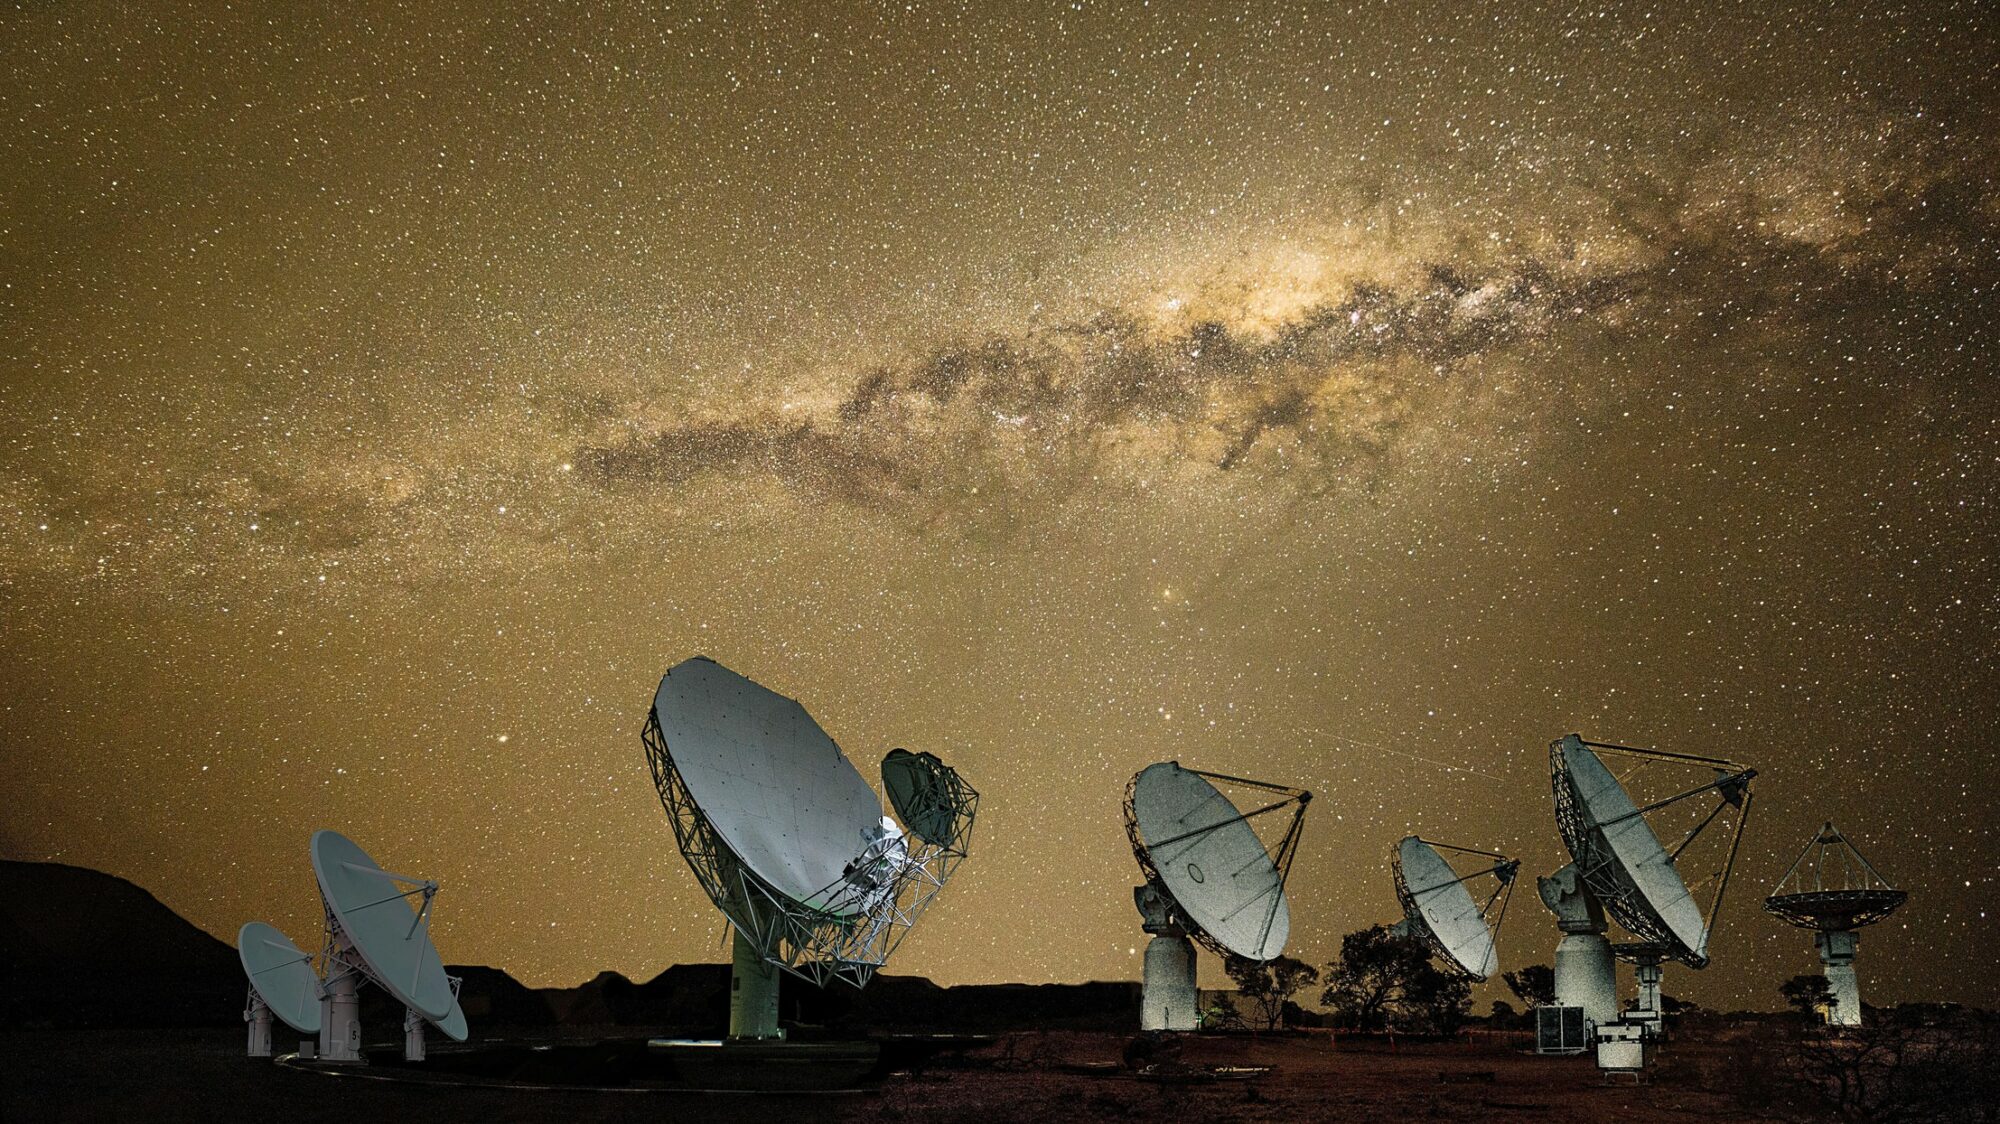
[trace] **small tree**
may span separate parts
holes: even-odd
[[[1339,960],[1328,966],[1323,1000],[1333,1011],[1338,1024],[1371,1031],[1391,1027],[1408,1031],[1447,1034],[1455,1032],[1470,1015],[1470,982],[1437,969],[1421,941],[1379,925],[1345,935]]]
[[[1519,970],[1504,973],[1503,978],[1510,991],[1530,1009],[1554,1005],[1556,993],[1553,969],[1549,965],[1533,964]]]
[[[1792,977],[1780,985],[1778,990],[1787,1003],[1810,1020],[1822,1009],[1831,1010],[1837,1001],[1828,982],[1823,975],[1805,974]]]
[[[1397,1027],[1411,1032],[1444,1035],[1455,1034],[1471,1017],[1471,982],[1464,976],[1439,970],[1426,955],[1406,990],[1406,998]]]
[[[1520,1023],[1520,1015],[1511,1004],[1503,1000],[1492,1000],[1488,1021],[1489,1025],[1497,1029],[1512,1028]]]
[[[1296,993],[1318,982],[1319,971],[1303,961],[1283,956],[1261,962],[1233,955],[1225,961],[1225,970],[1251,1008],[1246,1017],[1257,1022],[1266,1030],[1274,1030],[1284,1024],[1286,1004]]]
[[[1247,1024],[1240,1009],[1230,998],[1217,996],[1203,1013],[1200,1022],[1201,1028],[1209,1030],[1236,1030],[1247,1029]]]

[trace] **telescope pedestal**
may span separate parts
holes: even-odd
[[[1554,914],[1564,935],[1556,950],[1554,964],[1555,1005],[1583,1008],[1587,1034],[1619,1018],[1614,954],[1605,934],[1608,927],[1601,905],[1583,886],[1574,862],[1538,881],[1538,891],[1546,907]]]
[[[1601,1026],[1615,1020],[1618,1014],[1615,959],[1609,942],[1601,931],[1566,933],[1554,953],[1555,1005],[1581,1007],[1588,1026]]]
[[[247,1037],[247,1056],[258,1057],[270,1057],[273,1053],[273,1017],[269,1008],[252,987],[250,992],[249,1003],[244,1016],[248,1026]]]
[[[733,956],[730,1000],[729,1039],[733,1041],[778,1041],[785,1037],[779,1025],[779,968],[765,961],[754,945],[739,931],[733,929]]]
[[[1862,1022],[1862,1010],[1854,961],[1858,950],[1858,932],[1851,931],[1823,931],[1815,934],[1815,943],[1820,955],[1824,973],[1834,1001],[1826,1016],[1827,1024],[1837,1026],[1859,1026]]]
[[[1660,995],[1660,986],[1663,973],[1661,957],[1655,955],[1638,958],[1635,962],[1635,973],[1638,994],[1636,1006],[1627,1018],[1642,1024],[1650,1037],[1657,1040],[1661,1037],[1663,1026],[1663,1013]]]
[[[322,1026],[319,1042],[319,1059],[326,1062],[351,1063],[362,1061],[357,975],[350,969],[341,969],[325,982],[322,998]]]
[[[1151,884],[1134,887],[1134,902],[1142,918],[1142,928],[1154,936],[1147,946],[1143,963],[1141,1031],[1187,1031],[1197,1029],[1200,1017],[1194,946],[1177,920],[1172,904]]]
[[[404,1036],[404,1060],[408,1062],[420,1062],[425,1060],[426,1054],[425,1027],[426,1018],[414,1008],[407,1008],[403,1024]]]
[[[1145,954],[1142,993],[1141,1029],[1147,1031],[1189,1031],[1197,1029],[1200,1016],[1194,945],[1187,936],[1175,934],[1160,934],[1149,940]]]

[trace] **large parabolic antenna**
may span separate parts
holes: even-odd
[[[1193,1030],[1200,1019],[1192,940],[1220,956],[1266,961],[1279,957],[1289,937],[1290,911],[1284,885],[1297,847],[1310,794],[1302,789],[1183,768],[1176,762],[1160,762],[1143,769],[1128,783],[1124,804],[1125,831],[1146,882],[1134,891],[1146,930],[1155,935],[1146,952],[1141,1024],[1147,1030]],[[1268,848],[1250,822],[1258,817],[1284,812],[1291,814],[1275,849]],[[1245,813],[1215,786],[1216,781],[1278,797]]]
[[[1671,959],[1699,969],[1709,962],[1709,935],[1733,866],[1750,803],[1750,785],[1757,772],[1726,760],[1590,742],[1571,734],[1551,744],[1551,770],[1558,826],[1586,887],[1642,947],[1633,958]],[[1655,764],[1690,767],[1713,773],[1709,780],[1639,807],[1607,764],[1606,758],[1637,768]],[[1695,885],[1709,894],[1706,915],[1683,873],[1682,861],[1690,845],[1726,815],[1735,821],[1725,851]],[[1646,818],[1688,801],[1712,798],[1713,802],[1669,851]]]
[[[355,987],[362,978],[376,984],[413,1014],[406,1022],[406,1057],[422,1058],[423,1021],[429,1021],[455,1040],[464,1040],[468,1031],[453,979],[446,974],[429,929],[438,883],[385,871],[349,838],[333,830],[319,830],[310,838],[311,861],[324,903],[327,928],[325,1003],[321,1054],[329,1060],[353,1060],[358,1057],[359,1031]]]
[[[1765,902],[1765,909],[1793,926],[1813,930],[1833,1000],[1826,1013],[1828,1023],[1845,1026],[1861,1025],[1862,1007],[1854,962],[1858,949],[1858,930],[1883,919],[1906,902],[1907,892],[1893,887],[1829,820],[1816,832]]]
[[[680,848],[708,896],[730,921],[738,937],[736,994],[744,990],[745,969],[768,963],[820,984],[836,978],[860,987],[884,963],[966,855],[979,794],[933,755],[896,750],[881,764],[884,783],[909,833],[883,814],[882,802],[840,749],[800,704],[702,656],[674,666],[660,682],[642,736],[656,787]],[[776,1037],[776,978],[754,1016],[732,1012],[732,1037]]]
[[[1499,970],[1495,940],[1520,865],[1518,861],[1496,853],[1432,842],[1413,835],[1400,840],[1390,858],[1397,894],[1411,932],[1418,936],[1449,969],[1477,981],[1483,981]],[[1440,851],[1492,860],[1472,874],[1460,874]],[[1474,897],[1471,883],[1489,876],[1496,881],[1482,902]]]
[[[240,929],[237,946],[250,989],[245,1021],[250,1022],[250,1055],[267,1057],[271,1052],[270,1016],[274,1016],[302,1035],[317,1035],[321,1029],[320,980],[313,966],[313,956],[299,948],[279,930],[264,922],[249,922]]]
[[[386,872],[348,837],[331,830],[319,830],[311,838],[311,860],[327,908],[371,977],[397,1000],[432,1019],[446,1018],[455,1002],[451,986],[428,930],[435,884]],[[421,896],[421,904],[412,910],[411,895]]]

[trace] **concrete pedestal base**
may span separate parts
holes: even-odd
[[[1815,942],[1821,957],[1824,975],[1829,985],[1834,1002],[1827,1012],[1827,1024],[1837,1026],[1861,1026],[1862,1010],[1857,976],[1854,963],[1858,949],[1858,933],[1851,930],[1815,933]]]
[[[357,979],[351,971],[340,971],[327,982],[322,1000],[322,1027],[319,1040],[319,1061],[349,1064],[362,1061]]]
[[[1607,1024],[1619,1018],[1614,955],[1609,942],[1601,932],[1572,932],[1565,935],[1554,954],[1555,1005],[1582,1007],[1588,1029]]]
[[[1194,946],[1186,936],[1160,935],[1150,941],[1145,952],[1142,1001],[1141,1030],[1187,1031],[1198,1028],[1200,1015]]]
[[[780,969],[763,959],[754,945],[739,932],[734,932],[729,1033],[730,1041],[755,1042],[780,1042],[785,1035],[779,1025]]]

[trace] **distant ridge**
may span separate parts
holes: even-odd
[[[246,986],[234,947],[192,925],[142,888],[122,878],[78,866],[0,860],[0,1019],[8,1026],[231,1026],[239,1024]],[[783,980],[781,1018],[805,1034],[940,1030],[991,1032],[1026,1029],[1137,1029],[1138,983],[938,985],[923,977],[880,975],[861,991],[840,983],[818,990],[788,976]],[[729,969],[727,964],[679,964],[641,983],[609,970],[576,987],[528,989],[500,968],[448,964],[447,971],[464,980],[460,998],[477,1037],[487,1028],[593,1027],[713,1035],[727,1024]],[[374,988],[363,989],[364,1023],[376,1034],[398,1029],[401,1012]],[[295,934],[302,947],[312,947],[316,934]]]

